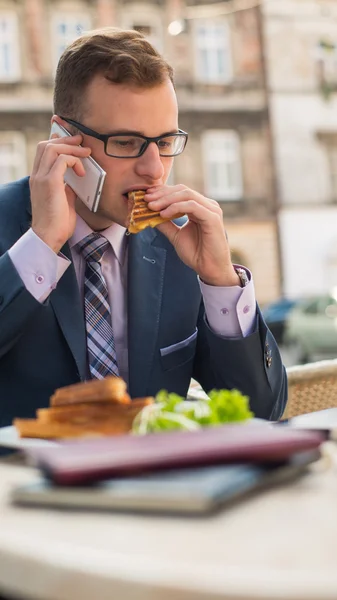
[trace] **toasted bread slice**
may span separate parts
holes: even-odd
[[[37,410],[37,418],[42,423],[63,423],[80,424],[103,421],[107,419],[118,418],[121,416],[129,416],[133,418],[144,407],[154,402],[153,397],[147,397],[134,400],[128,404],[105,402],[100,402],[77,404],[57,406],[56,407],[40,409]]]
[[[49,423],[43,423],[36,419],[18,419],[14,420],[14,424],[21,438],[61,439],[97,437],[102,437],[112,435],[119,435],[127,433],[131,430],[133,420],[129,416],[110,419],[100,423],[95,422],[82,424],[53,422]]]
[[[103,402],[126,403],[130,403],[130,398],[126,391],[126,384],[122,378],[113,376],[109,376],[101,380],[92,380],[87,382],[75,384],[57,389],[50,399],[50,406],[56,406],[93,402]]]
[[[129,233],[137,233],[148,227],[155,227],[162,223],[163,223],[182,216],[180,213],[170,219],[161,217],[159,212],[156,212],[149,209],[147,202],[144,201],[145,191],[141,190],[137,191],[132,191],[128,193],[128,220],[127,225]]]
[[[61,406],[48,409],[39,409],[37,413],[38,419],[15,419],[13,423],[21,438],[63,439],[74,438],[99,437],[126,434],[132,429],[133,420],[142,408],[155,400],[151,397],[137,399],[128,404],[99,403]]]

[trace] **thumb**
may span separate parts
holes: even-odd
[[[177,225],[171,221],[168,221],[161,224],[156,227],[162,234],[166,236],[173,246],[175,245],[175,241],[178,233],[181,228]]]
[[[65,190],[68,203],[69,203],[70,207],[74,208],[75,206],[76,194],[68,184],[65,185]]]

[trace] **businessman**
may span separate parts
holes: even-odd
[[[13,418],[34,416],[37,408],[48,405],[50,396],[56,388],[92,378],[120,375],[127,381],[131,397],[152,395],[163,388],[185,396],[192,376],[207,390],[214,388],[237,388],[249,396],[251,408],[258,418],[277,419],[283,412],[287,395],[286,375],[277,346],[256,305],[252,275],[246,268],[232,264],[221,208],[218,203],[181,184],[171,186],[166,184],[174,160],[184,150],[188,135],[179,129],[177,103],[171,67],[139,32],[107,28],[86,33],[66,49],[60,59],[55,82],[53,120],[73,134],[66,138],[56,137],[39,143],[30,177],[1,187],[0,196],[0,426],[10,424]],[[92,213],[64,182],[65,171],[70,168],[81,178],[85,173],[81,158],[92,156],[107,173],[97,213]],[[170,220],[153,229],[149,228],[135,235],[127,235],[128,191],[143,189],[148,207]],[[181,219],[171,221],[176,214],[187,215]]]

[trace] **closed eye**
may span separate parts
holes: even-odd
[[[171,148],[173,144],[171,140],[159,140],[158,145],[161,148]]]
[[[113,144],[117,146],[125,148],[126,147],[135,147],[137,144],[137,140],[133,139],[135,138],[132,138],[128,139],[116,139],[112,141]]]

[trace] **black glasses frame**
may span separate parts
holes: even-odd
[[[177,156],[183,152],[186,146],[188,138],[188,133],[180,129],[179,128],[177,133],[169,133],[154,137],[150,137],[144,136],[136,132],[131,131],[108,134],[101,134],[89,128],[74,120],[61,116],[59,117],[69,124],[75,127],[80,131],[85,134],[95,138],[103,142],[104,144],[104,150],[107,156],[116,158],[129,159],[137,158],[143,155],[150,143],[156,143],[157,147],[158,147],[160,156],[167,157],[172,157]],[[144,144],[142,145],[138,154],[133,156],[119,156],[107,153],[107,147],[109,138],[114,137],[120,137],[123,136],[134,136],[144,140]],[[177,154],[161,154],[158,142],[163,139],[169,137],[178,137],[185,137],[185,143],[181,151]]]

